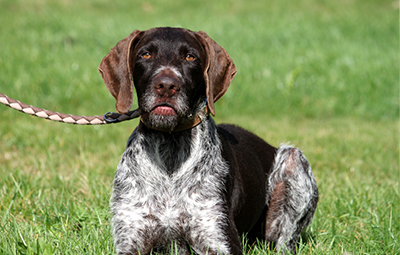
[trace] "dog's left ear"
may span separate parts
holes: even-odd
[[[135,30],[127,37],[122,40],[114,47],[110,51],[103,59],[99,67],[99,71],[108,89],[116,100],[116,110],[120,113],[125,113],[129,111],[132,105],[133,95],[133,84],[130,64],[135,56],[131,56],[131,52],[137,42],[141,37],[142,32],[138,30]]]
[[[237,70],[232,60],[229,56],[227,52],[204,32],[199,30],[196,34],[198,39],[203,45],[205,49],[206,53],[206,65],[204,71],[204,75],[206,83],[206,90],[207,102],[210,113],[215,117],[215,112],[214,103],[225,94],[232,80],[236,74]]]

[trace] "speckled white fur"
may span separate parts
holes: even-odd
[[[222,227],[228,222],[226,209],[222,197],[224,185],[220,180],[224,180],[229,170],[221,155],[221,145],[216,133],[215,123],[210,118],[196,127],[195,134],[191,139],[182,136],[178,142],[183,144],[191,141],[189,152],[181,151],[175,151],[176,159],[175,165],[179,167],[171,172],[164,163],[167,155],[159,149],[167,141],[160,135],[145,136],[136,131],[132,134],[125,152],[118,167],[114,182],[114,191],[111,204],[113,215],[113,225],[116,250],[118,254],[132,254],[136,251],[149,252],[141,250],[149,240],[158,240],[152,245],[167,246],[173,241],[181,242],[183,246],[191,246],[197,254],[206,254],[208,250],[217,251],[222,254],[230,254],[229,245],[226,238],[223,234]],[[184,145],[180,149],[185,150]]]
[[[285,205],[283,203],[279,216],[275,218],[271,225],[271,229],[266,231],[279,233],[279,237],[275,244],[278,251],[293,250],[301,231],[298,230],[299,224],[306,226],[311,222],[317,201],[318,192],[314,176],[312,172],[309,164],[303,153],[297,148],[283,143],[279,148],[276,154],[273,169],[268,181],[267,200],[267,206],[277,184],[281,182],[285,183],[286,191]]]

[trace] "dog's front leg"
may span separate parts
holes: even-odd
[[[203,229],[204,233],[209,237],[205,237],[202,241],[198,242],[198,238],[194,243],[192,238],[191,243],[192,249],[196,254],[219,255],[242,255],[243,251],[238,233],[234,225],[229,224],[222,232],[217,233],[210,232],[210,229]]]
[[[187,226],[190,226],[185,234],[185,238],[195,254],[221,255],[225,254],[242,255],[243,252],[239,235],[234,222],[228,218],[228,214],[227,207],[217,203],[211,203],[212,198],[209,200],[201,200],[197,201],[199,204],[192,208],[196,211],[189,210],[190,217],[187,217]]]
[[[133,221],[127,218],[132,217],[133,213],[126,210],[121,210],[117,212],[114,212],[113,223],[113,233],[116,252],[119,255],[136,255],[140,254],[143,255],[150,254],[153,248],[153,244],[156,240],[154,234],[147,230],[152,223],[147,219]],[[129,215],[128,217],[125,215]]]

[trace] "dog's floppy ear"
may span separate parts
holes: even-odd
[[[218,99],[222,97],[227,90],[232,80],[236,74],[237,70],[232,60],[229,56],[227,52],[204,32],[200,31],[196,33],[198,39],[203,45],[205,49],[206,53],[206,65],[204,70],[204,74],[206,83],[206,90],[207,102],[210,113],[215,117],[215,111],[214,104]]]
[[[102,60],[99,67],[99,71],[108,89],[116,100],[116,110],[120,113],[125,113],[129,111],[132,105],[133,93],[133,84],[130,64],[134,57],[130,55],[137,41],[140,39],[141,31],[135,30],[127,37],[122,40],[114,47],[110,51]]]

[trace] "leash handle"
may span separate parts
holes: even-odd
[[[23,103],[19,101],[0,93],[0,103],[5,105],[11,108],[30,115],[50,120],[55,121],[71,124],[84,125],[102,125],[107,124],[116,123],[137,118],[140,116],[138,109],[122,114],[117,113],[113,112],[109,112],[101,116],[80,116],[62,113],[55,112],[47,110]]]

